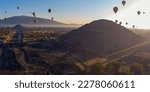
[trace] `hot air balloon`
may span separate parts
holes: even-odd
[[[131,26],[134,28],[135,28],[135,25]]]
[[[17,6],[17,10],[19,10],[19,6]]]
[[[118,20],[115,20],[115,23],[118,23]]]
[[[124,0],[122,2],[123,7],[126,3],[126,1]]]
[[[137,11],[137,14],[140,15],[141,13],[141,11]]]
[[[115,14],[118,12],[118,7],[114,7],[113,10]]]
[[[32,12],[33,16],[36,17],[35,12]]]
[[[51,13],[51,9],[48,9],[48,12]]]
[[[51,19],[52,20],[54,20],[53,16]]]
[[[7,19],[5,16],[4,20],[6,21]]]
[[[122,22],[119,22],[120,25],[122,25]]]
[[[145,14],[145,12],[142,13]]]
[[[128,22],[126,22],[126,25],[128,25]]]
[[[5,15],[7,12],[8,11],[5,11]]]

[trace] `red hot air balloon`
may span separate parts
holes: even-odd
[[[126,2],[127,1],[123,0],[122,3],[123,6],[125,6]]]
[[[115,14],[118,12],[118,7],[114,7],[113,10]]]

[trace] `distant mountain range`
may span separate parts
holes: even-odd
[[[0,27],[4,27],[11,26],[19,25],[31,27],[78,27],[82,25],[74,24],[67,24],[63,23],[53,20],[48,19],[40,18],[37,17],[36,19],[36,23],[34,22],[35,18],[30,16],[13,16],[15,17],[10,17],[6,19],[8,20],[1,19],[0,22]]]
[[[89,58],[88,54],[88,52],[90,56],[91,55],[96,56],[94,55],[100,56],[107,55],[114,52],[127,48],[143,41],[145,39],[135,34],[129,30],[122,26],[113,22],[114,21],[104,20],[97,20],[85,25],[80,28],[76,30],[74,30],[60,37],[57,41],[62,44],[64,44],[73,50],[74,54],[75,52],[77,56],[80,56]]]

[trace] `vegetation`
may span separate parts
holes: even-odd
[[[99,60],[92,61],[93,63],[86,64],[82,61],[72,54],[71,55],[72,50],[69,49],[62,45],[58,45],[56,41],[54,40],[56,39],[63,34],[67,33],[68,31],[61,30],[58,28],[56,32],[56,28],[24,28],[24,30],[19,32],[13,30],[15,29],[11,28],[0,28],[0,36],[1,40],[0,47],[0,74],[32,74],[30,75],[37,74],[68,74],[66,75],[73,74],[78,74],[85,75],[89,74],[96,75],[133,75],[150,74],[149,68],[149,62],[147,62],[149,58],[148,59],[149,55],[148,52],[139,54],[135,53],[135,55],[131,55],[130,57],[126,57],[124,60],[116,61],[111,62],[111,61],[100,62]],[[146,50],[144,51],[148,51],[149,45]],[[86,53],[87,57],[89,53]]]
[[[135,63],[131,65],[125,66],[121,63],[117,61],[113,62],[107,62],[107,64],[105,63],[98,63],[91,66],[91,70],[89,74],[98,75],[141,75],[145,74],[144,71],[143,65],[138,63]],[[87,73],[82,73],[85,74]]]
[[[133,75],[140,75],[144,74],[144,70],[143,65],[138,63],[135,63],[131,65],[130,68],[130,73]]]

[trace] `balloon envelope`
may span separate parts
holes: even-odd
[[[51,11],[51,9],[48,9],[49,14]]]
[[[140,15],[141,13],[141,11],[137,11],[137,14]]]
[[[123,7],[126,3],[126,1],[124,0],[122,2]]]
[[[122,23],[123,22],[119,22],[120,26]]]
[[[19,9],[19,6],[17,6],[17,9]]]
[[[32,13],[35,18],[35,12]]]
[[[115,20],[115,23],[118,23],[118,20]]]
[[[7,19],[5,16],[4,20],[6,21]]]
[[[115,14],[118,12],[118,7],[114,7],[113,10]]]

